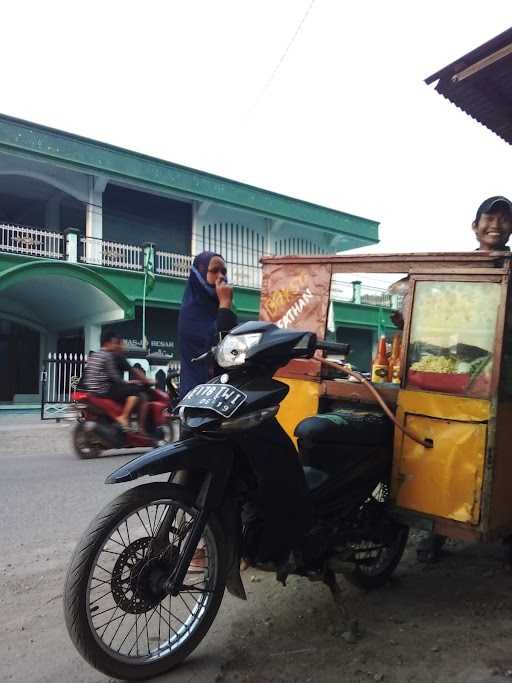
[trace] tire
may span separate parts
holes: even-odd
[[[189,569],[202,572],[200,580],[190,583],[186,576],[183,591],[176,597],[152,593],[157,578],[166,578],[171,570],[171,562],[178,557],[190,526],[189,521],[196,512],[190,494],[181,487],[165,483],[153,483],[142,485],[125,492],[105,507],[86,530],[74,552],[67,574],[64,593],[64,610],[67,629],[76,648],[88,663],[108,676],[128,680],[140,680],[159,675],[176,667],[194,650],[206,635],[219,609],[224,593],[226,574],[226,546],[221,526],[215,516],[210,516],[201,541],[207,569]],[[146,549],[158,525],[171,508],[173,513],[170,541],[162,552],[148,560]],[[106,611],[94,592],[106,590],[110,589],[102,598],[114,604]],[[189,609],[182,620],[175,617],[175,611],[183,608],[182,603]],[[137,640],[128,652],[125,642],[131,633]],[[116,651],[124,632],[134,618],[131,630]],[[138,532],[128,530],[133,518],[139,526]],[[122,548],[119,538],[124,543],[124,550],[117,550],[118,560],[114,561],[116,543]],[[108,562],[115,563],[108,581]],[[148,648],[146,653],[139,655],[139,639],[140,645]],[[100,619],[110,619],[106,628]],[[140,530],[142,537],[134,538]],[[193,594],[200,593],[199,601]],[[195,600],[191,609],[189,600]],[[136,520],[137,515],[143,526]]]
[[[353,549],[360,560],[353,568],[342,572],[345,579],[354,586],[364,590],[371,590],[379,588],[387,583],[401,560],[407,543],[410,528],[400,524],[387,516],[385,506],[386,501],[389,496],[387,484],[380,484],[369,499],[363,506],[361,511],[364,515],[366,510],[370,509],[370,514],[375,520],[376,533],[371,540],[363,539],[358,543],[353,545]],[[377,543],[381,548],[376,555],[374,549]],[[378,538],[379,530],[382,530],[382,540]]]
[[[84,423],[79,422],[76,426],[73,432],[73,447],[77,456],[82,459],[93,459],[98,457],[101,455],[102,449],[100,445],[90,440],[89,436],[85,430]]]

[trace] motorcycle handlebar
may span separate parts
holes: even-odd
[[[321,350],[340,355],[347,356],[351,349],[351,347],[349,344],[343,343],[324,341],[317,341],[316,346],[317,350]]]

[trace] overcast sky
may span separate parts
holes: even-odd
[[[512,195],[510,167],[512,148],[436,93],[423,79],[512,25],[512,5],[502,1],[448,0],[423,2],[316,0],[271,84],[267,84],[312,0],[168,0],[160,2],[103,1],[71,2],[7,0],[1,6],[3,68],[0,92],[0,112],[80,134],[380,221],[381,251],[468,250],[475,246],[470,226],[477,205],[488,195]]]

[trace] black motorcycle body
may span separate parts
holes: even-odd
[[[225,370],[206,385],[189,392],[178,407],[185,438],[142,455],[115,470],[105,481],[110,484],[129,482],[141,477],[169,474],[169,497],[180,500],[180,489],[192,508],[186,538],[165,568],[149,570],[144,596],[158,583],[158,596],[178,596],[188,586],[187,578],[202,537],[212,520],[219,520],[223,539],[222,582],[237,597],[246,598],[239,571],[242,548],[242,508],[256,486],[244,449],[245,430],[257,435],[258,425],[275,418],[280,403],[289,391],[289,386],[274,378],[275,371],[294,358],[310,358],[318,348],[344,354],[349,351],[346,345],[318,341],[312,333],[283,330],[269,323],[255,322],[237,326],[222,342],[214,354]],[[355,429],[348,409],[335,420],[312,416],[297,426],[296,434],[313,512],[313,525],[294,561],[276,568],[283,583],[288,572],[332,582],[335,573],[343,573],[348,580],[363,588],[375,588],[388,580],[399,561],[406,543],[408,530],[388,516],[386,503],[392,456],[392,429],[388,419],[374,412],[360,413]],[[79,650],[92,664],[106,673],[135,679],[168,670],[184,659],[197,644],[192,637],[188,646],[178,647],[147,666],[129,667],[115,655],[91,657],[91,648],[84,649],[83,631],[79,636],[71,621],[76,617],[70,587],[65,601],[68,629]],[[168,511],[156,526],[154,541],[162,559],[162,541],[177,526]],[[90,536],[86,534],[68,573],[68,588],[79,568],[80,552],[89,552]],[[139,602],[143,602],[143,588],[131,586],[131,591],[140,593]],[[160,497],[162,485],[150,484],[131,491],[157,486]],[[145,560],[144,571],[158,563]],[[86,586],[88,580],[84,575],[81,586]]]

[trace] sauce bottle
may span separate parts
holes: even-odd
[[[388,381],[394,383],[400,383],[400,363],[401,341],[401,333],[396,333],[393,338],[391,354],[389,360]]]
[[[379,383],[386,382],[388,378],[389,364],[386,352],[386,336],[381,336],[377,349],[377,353],[372,366],[372,375],[371,379],[372,383]]]
[[[391,347],[391,354],[389,358],[388,378],[388,382],[393,382],[393,374],[395,371],[396,366],[398,366],[398,370],[400,370],[400,356],[401,334],[395,334],[393,338],[393,343]]]

